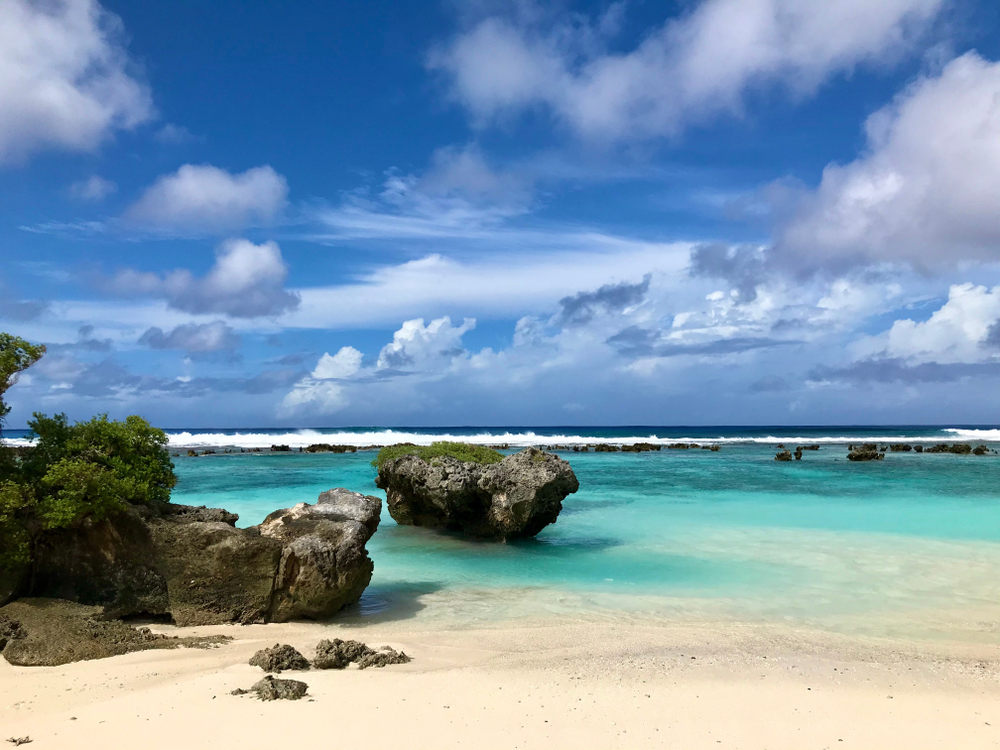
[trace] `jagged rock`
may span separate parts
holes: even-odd
[[[252,686],[249,690],[239,689],[231,691],[231,695],[243,695],[251,693],[255,694],[257,698],[263,701],[280,700],[299,700],[307,694],[308,687],[306,683],[296,680],[280,679],[267,675]]]
[[[624,452],[639,452],[660,451],[662,446],[645,442],[641,442],[630,445],[623,445],[621,449]]]
[[[687,450],[693,447],[689,444],[685,443],[672,443],[667,446],[668,449],[673,450]]]
[[[802,459],[803,451],[802,447],[797,447],[794,453],[794,456],[795,460],[800,460]]]
[[[212,512],[198,514],[193,509],[154,520],[149,526],[167,584],[170,613],[177,624],[183,626],[217,624],[232,622],[247,624],[266,621],[271,605],[274,579],[282,553],[282,545],[274,539],[262,536],[256,529],[238,529],[223,520],[198,520],[202,517],[214,517]]]
[[[273,452],[290,452],[291,450],[290,446],[282,444],[280,445],[276,445],[272,444],[270,450]]]
[[[352,662],[357,662],[370,651],[369,647],[364,643],[352,640],[344,641],[340,639],[321,640],[316,648],[316,654],[312,665],[317,669],[344,669]]]
[[[775,461],[792,461],[792,453],[787,450],[782,450],[775,455]]]
[[[326,452],[337,453],[353,453],[357,451],[357,446],[341,445],[336,445],[324,443],[318,443],[316,444],[312,444],[303,449],[308,453]]]
[[[276,644],[272,648],[258,650],[249,661],[249,665],[259,667],[266,672],[274,672],[279,673],[283,671],[308,670],[310,665],[307,659],[292,646]]]
[[[924,449],[927,453],[949,453],[961,455],[966,455],[972,453],[972,445],[958,443],[951,445],[942,443]]]
[[[924,447],[921,445],[915,445],[913,449],[915,453],[921,453],[924,451]]]
[[[142,650],[172,648],[183,646],[205,647],[231,640],[223,636],[199,638],[175,638],[153,633],[147,628],[135,628],[121,621],[104,619],[102,609],[55,599],[25,598],[0,608],[0,642],[6,641],[2,650],[4,658],[14,666],[56,666],[76,661],[104,658]]]
[[[599,444],[594,446],[594,452],[619,452],[620,448],[619,446],[604,444]]]
[[[494,464],[465,463],[450,457],[435,458],[428,462],[411,454],[385,462],[380,466],[376,485],[387,492],[388,510],[398,524],[435,527],[461,531],[472,536],[502,541],[536,535],[542,528],[556,521],[565,497],[579,489],[579,482],[568,463],[554,455],[529,447]]]
[[[977,456],[987,455],[991,451],[988,447],[984,445],[980,445],[972,450],[972,453]]]
[[[847,457],[850,461],[861,461],[884,460],[885,453],[877,450],[875,444],[865,444],[850,451]]]
[[[370,667],[381,668],[391,665],[409,663],[412,659],[402,651],[397,651],[387,646],[383,646],[377,650],[373,650],[369,649],[367,653],[360,658],[357,663],[359,669],[365,669]]]
[[[378,528],[381,510],[381,499],[340,488],[322,493],[315,505],[302,504],[270,514],[258,528],[262,537],[276,541],[281,545],[281,554],[268,616],[271,621],[280,622],[298,618],[322,619],[332,615],[344,606],[357,600],[370,582],[374,566],[364,546]]]
[[[345,641],[336,639],[321,641],[316,648],[316,656],[312,665],[317,669],[343,669],[353,662],[358,664],[359,669],[365,669],[369,667],[381,668],[389,665],[409,663],[412,659],[401,651],[396,651],[390,647],[384,646],[377,650],[372,649],[362,642],[351,640]]]
[[[807,450],[812,451],[817,451],[820,449],[820,445],[816,444],[809,445],[799,446],[798,450],[802,450],[803,451]]]
[[[904,443],[893,443],[889,445],[889,447],[891,452],[909,452],[912,450],[912,446],[908,444]]]
[[[188,449],[186,453],[187,457],[196,457],[199,455],[196,450]]]

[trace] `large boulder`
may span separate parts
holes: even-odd
[[[86,605],[100,606],[105,614],[115,616],[142,614],[162,615],[169,611],[167,583],[161,571],[147,521],[137,508],[129,507],[124,511],[97,522],[88,520],[76,527],[53,531],[43,536],[35,546],[33,567],[26,596],[71,600]]]
[[[275,576],[283,549],[276,540],[263,536],[255,529],[238,529],[226,520],[200,520],[215,517],[210,513],[180,512],[152,521],[150,527],[156,553],[166,580],[169,602],[169,611],[175,623],[182,626],[217,624],[232,622],[244,624],[266,622],[270,610]]]
[[[429,462],[411,454],[380,464],[376,485],[386,491],[389,513],[399,524],[442,528],[464,532],[471,536],[502,541],[535,535],[546,526],[556,521],[565,497],[579,489],[579,483],[569,464],[555,455],[533,448],[529,448],[493,464],[466,463],[450,457],[437,457]]]
[[[321,493],[316,504],[302,504],[270,514],[258,528],[261,537],[280,543],[281,551],[268,618],[277,623],[300,618],[321,619],[330,617],[344,606],[357,600],[370,582],[374,567],[365,546],[378,527],[381,510],[381,499],[340,488]]]

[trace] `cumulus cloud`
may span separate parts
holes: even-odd
[[[647,294],[652,275],[646,274],[641,282],[632,284],[626,282],[605,285],[593,292],[581,292],[561,299],[559,303],[562,309],[557,321],[564,325],[581,325],[590,322],[598,312],[611,313],[623,313],[632,307],[641,303]]]
[[[405,321],[394,334],[392,342],[382,348],[375,366],[380,369],[397,369],[422,368],[433,362],[448,361],[466,353],[462,343],[462,336],[477,325],[475,319],[466,318],[460,326],[454,326],[448,315],[425,324],[422,318]]]
[[[328,414],[342,409],[350,403],[341,382],[356,375],[361,369],[363,354],[353,347],[344,346],[334,355],[325,352],[310,375],[299,380],[283,399],[279,407],[279,413],[283,415],[294,415],[308,409],[311,413]]]
[[[298,295],[283,288],[289,272],[276,242],[267,242],[257,245],[245,239],[230,239],[222,243],[216,251],[216,262],[205,277],[197,278],[186,270],[177,270],[165,275],[128,270],[121,271],[107,283],[108,288],[120,294],[131,296],[143,295],[166,299],[171,308],[197,314],[221,313],[236,318],[251,318],[277,315],[296,308],[299,303]]]
[[[202,324],[191,323],[178,326],[166,334],[160,327],[149,327],[137,342],[155,349],[172,349],[181,350],[191,353],[209,353],[223,351],[232,351],[239,347],[242,338],[223,321],[215,321],[210,323]]]
[[[777,250],[801,266],[826,265],[841,269],[855,263],[908,262],[921,267],[950,266],[966,260],[1000,261],[1000,108],[1000,62],[990,62],[971,52],[949,62],[938,75],[921,78],[866,121],[867,152],[848,165],[828,165],[816,193],[806,196],[801,209],[780,234]]]
[[[0,120],[0,162],[20,161],[32,153],[46,149],[91,151],[117,129],[131,129],[153,117],[154,112],[150,90],[134,73],[123,42],[124,32],[120,19],[102,8],[96,0],[55,0],[51,2],[33,2],[29,0],[6,0],[0,4]]]
[[[951,286],[946,302],[925,321],[919,322],[909,319],[896,320],[888,331],[878,335],[864,338],[855,344],[854,350],[859,359],[874,357],[899,360],[910,363],[970,363],[996,357],[996,352],[989,345],[992,328],[1000,317],[1000,285],[991,289],[967,283]]]
[[[75,198],[81,200],[98,202],[117,191],[117,186],[114,182],[101,177],[97,175],[93,175],[87,179],[73,183],[70,187],[70,195]]]
[[[625,53],[607,51],[622,9],[618,6],[592,24],[574,15],[548,27],[538,22],[546,13],[522,13],[515,19],[491,15],[430,54],[428,66],[446,74],[453,94],[481,125],[507,114],[542,107],[584,137],[615,139],[675,134],[687,124],[725,112],[740,113],[747,90],[779,85],[799,96],[810,93],[832,75],[865,64],[881,64],[908,50],[914,39],[924,32],[943,6],[945,0],[893,0],[875,3],[865,0],[819,3],[808,0],[706,0],[647,35],[637,47]]]
[[[321,357],[311,375],[315,379],[338,379],[347,378],[357,373],[361,366],[363,355],[359,350],[349,346],[344,346],[334,356],[326,353]]]
[[[242,173],[233,174],[214,166],[185,164],[174,173],[160,176],[125,213],[124,218],[130,225],[149,230],[179,234],[222,231],[258,224],[267,224],[275,220],[287,204],[288,184],[284,177],[267,165],[250,169]]]

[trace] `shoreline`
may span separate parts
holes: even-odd
[[[420,618],[370,625],[303,623],[182,628],[154,625],[155,631],[179,635],[230,635],[235,641],[217,648],[152,651],[49,668],[15,668],[0,662],[0,724],[4,738],[31,736],[35,747],[132,748],[140,736],[144,748],[229,748],[330,737],[340,744],[417,748],[604,747],[879,748],[986,748],[1000,745],[1000,645],[860,638],[791,627],[720,622],[687,623],[584,620],[564,617],[502,623],[486,628],[427,628]],[[335,637],[400,648],[414,658],[411,664],[364,670],[289,672],[280,676],[307,681],[310,694],[302,701],[269,703],[228,695],[232,689],[250,687],[263,673],[246,662],[257,649],[288,642],[310,658],[318,640]]]

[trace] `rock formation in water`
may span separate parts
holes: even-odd
[[[410,454],[380,464],[376,485],[386,491],[390,515],[400,524],[433,527],[460,531],[472,536],[500,541],[533,536],[557,519],[564,497],[579,490],[579,483],[569,464],[556,456],[534,448],[529,448],[493,464],[466,463],[450,457],[433,458],[429,462]]]
[[[372,578],[373,564],[364,546],[378,527],[381,500],[338,488],[324,493],[315,505],[303,504],[271,514],[261,526],[241,529],[235,527],[238,516],[219,509],[198,508],[168,503],[155,507],[135,506],[106,519],[48,535],[36,550],[33,569],[4,594],[6,601],[17,596],[54,598],[98,608],[104,617],[139,615],[169,616],[179,626],[236,622],[244,624],[302,618],[324,619],[359,597]]]
[[[779,461],[783,462],[792,461],[792,453],[788,450],[780,450],[775,456],[775,461]]]
[[[381,509],[381,499],[340,488],[321,493],[316,504],[300,504],[292,508],[274,512],[258,527],[261,537],[277,541],[281,546],[281,554],[272,594],[268,620],[279,622],[302,618],[321,619],[331,616],[345,605],[357,600],[370,582],[374,567],[365,546],[378,527]]]
[[[885,456],[885,452],[880,452],[875,443],[866,443],[859,446],[850,446],[850,451],[847,457],[850,461],[862,461],[883,460]]]

